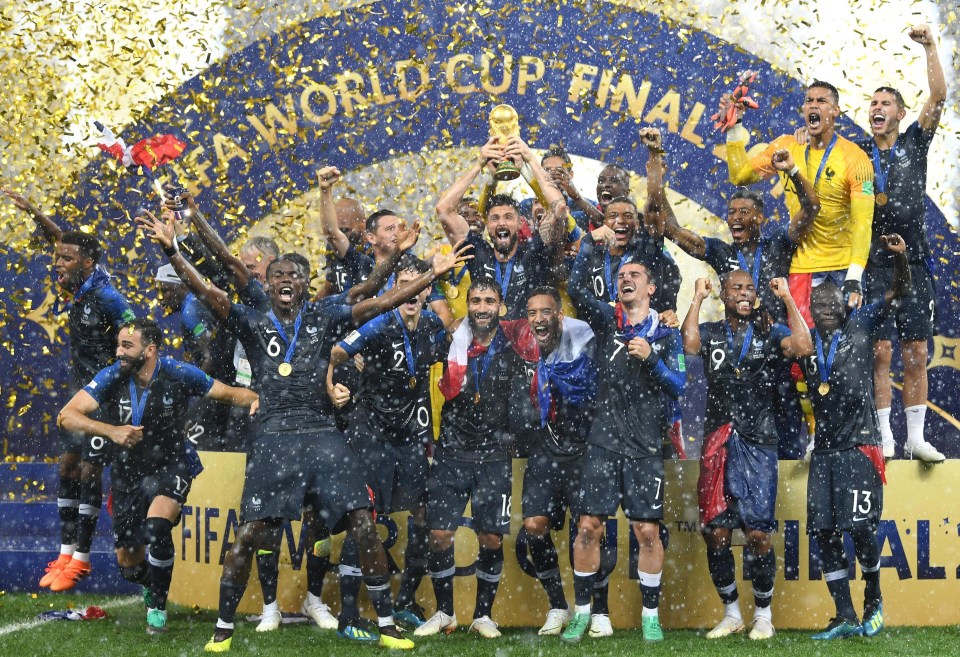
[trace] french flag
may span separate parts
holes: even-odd
[[[556,350],[543,359],[538,358],[538,365],[531,384],[531,400],[540,411],[541,427],[556,418],[557,395],[566,406],[583,407],[593,403],[596,398],[598,372],[595,360],[595,334],[585,321],[564,317],[560,343]],[[532,334],[528,326],[527,332],[533,341]]]
[[[487,349],[475,343],[469,320],[465,319],[454,332],[448,356],[446,369],[439,383],[439,388],[446,401],[450,401],[460,394],[469,369],[469,359],[483,354]],[[536,362],[539,358],[539,350],[534,340],[527,320],[500,320],[497,330],[497,334],[489,347],[497,351],[508,343],[521,358],[528,362]]]

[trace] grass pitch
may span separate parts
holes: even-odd
[[[86,595],[0,594],[0,654],[12,657],[125,657],[140,655],[179,657],[203,654],[203,645],[211,636],[216,613],[174,606],[170,610],[169,631],[161,637],[149,637],[145,631],[145,613],[140,599]],[[784,631],[768,642],[752,642],[744,635],[711,642],[703,638],[704,631],[665,629],[666,639],[662,644],[645,645],[639,630],[616,629],[613,638],[585,639],[580,645],[568,646],[555,637],[538,637],[535,629],[505,629],[503,638],[489,641],[467,633],[464,626],[452,635],[419,640],[414,652],[424,656],[479,655],[548,657],[578,655],[590,656],[611,655],[699,655],[714,657],[742,657],[750,655],[829,657],[835,655],[952,655],[960,653],[960,627],[919,628],[889,627],[878,636],[816,644],[809,638],[810,632]],[[305,654],[359,657],[384,652],[375,644],[356,644],[337,638],[333,632],[323,632],[308,624],[285,625],[272,633],[255,633],[255,624],[241,621],[237,625],[231,656],[301,657]],[[111,618],[98,621],[55,621],[35,623],[37,614],[70,606],[81,610],[90,605],[104,606]]]

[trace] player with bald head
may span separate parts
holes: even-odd
[[[685,353],[703,358],[708,393],[698,493],[703,537],[706,543],[709,572],[726,611],[719,624],[705,636],[709,639],[721,638],[745,630],[739,606],[731,536],[734,529],[742,528],[747,538],[746,567],[751,574],[756,610],[750,639],[770,639],[774,634],[771,610],[776,563],[770,537],[776,525],[775,508],[778,477],[776,410],[777,376],[792,359],[810,355],[814,349],[810,334],[790,294],[786,278],[776,278],[768,284],[787,311],[789,327],[768,323],[769,314],[756,304],[758,294],[751,274],[739,268],[721,275],[721,300],[724,306],[724,321],[699,323],[701,304],[713,288],[707,278],[697,280],[693,299],[682,328]]]

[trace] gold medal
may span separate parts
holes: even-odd
[[[459,291],[457,287],[451,284],[447,288],[445,292],[446,297],[450,299],[455,299],[459,297]]]
[[[476,392],[473,399],[474,403],[474,404],[479,405],[481,401],[481,397],[479,392]]]
[[[818,391],[820,395],[824,396],[828,394],[830,390],[830,386],[828,382],[823,382],[818,386]]]
[[[738,367],[734,369],[734,374],[735,372],[736,377],[740,378],[742,373],[739,367]]]
[[[415,376],[411,376],[408,383],[409,388],[412,389],[416,388],[417,384],[417,379]]]
[[[286,377],[290,375],[293,370],[292,365],[288,362],[282,362],[278,367],[278,372],[281,376]]]
[[[887,204],[888,200],[888,195],[883,192],[878,192],[875,196],[875,201],[878,206],[883,206]]]
[[[754,303],[754,308],[758,310],[761,306],[761,301],[759,297],[760,296],[756,297]]]
[[[499,316],[502,317],[506,316],[507,312],[507,307],[503,304],[501,304],[499,312]]]

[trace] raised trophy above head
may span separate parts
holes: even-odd
[[[506,144],[510,137],[520,136],[518,112],[511,106],[506,104],[500,104],[492,108],[489,115],[490,137],[497,137],[501,146]],[[496,181],[509,181],[520,177],[520,172],[511,160],[507,159],[499,164],[493,176]]]

